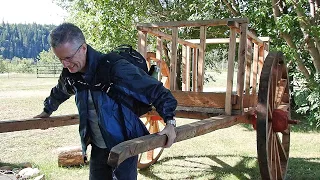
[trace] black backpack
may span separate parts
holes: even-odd
[[[139,101],[132,97],[123,93],[119,93],[123,91],[118,89],[114,86],[109,77],[104,76],[108,72],[113,63],[120,59],[125,59],[129,62],[146,72],[147,74],[152,75],[155,69],[152,65],[149,72],[147,66],[145,58],[138,52],[129,45],[121,45],[113,50],[109,53],[99,62],[97,72],[97,82],[101,82],[101,90],[107,92],[108,96],[115,100],[118,103],[123,104],[130,109],[134,113],[139,116],[143,115],[152,110],[152,105]],[[111,65],[104,65],[107,63],[111,63]]]
[[[121,45],[113,50],[109,53],[103,56],[103,58],[99,60],[98,68],[96,74],[96,80],[97,84],[92,86],[80,81],[74,79],[82,79],[77,73],[73,74],[69,73],[67,69],[64,69],[65,73],[69,74],[66,79],[66,84],[72,87],[74,86],[78,89],[84,88],[82,89],[100,90],[105,92],[113,99],[118,103],[125,105],[127,107],[138,116],[140,116],[152,110],[152,106],[139,101],[134,98],[123,93],[118,93],[122,90],[117,89],[117,87],[113,85],[109,76],[105,76],[109,73],[113,63],[120,59],[125,59],[129,62],[146,72],[147,74],[152,75],[155,69],[155,65],[151,66],[150,71],[148,70],[145,58],[138,52],[129,45]]]

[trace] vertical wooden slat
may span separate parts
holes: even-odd
[[[251,73],[252,57],[252,41],[248,39],[247,38],[247,43],[246,64],[246,72],[245,70],[246,74],[245,81],[246,81],[245,86],[245,94],[248,95],[250,94],[250,89]]]
[[[259,52],[259,46],[256,44],[254,44],[253,62],[253,67],[252,65],[253,70],[252,87],[253,102],[251,103],[253,106],[257,105],[256,96],[257,98],[257,80],[258,68]]]
[[[176,90],[176,82],[177,60],[177,49],[178,33],[178,29],[177,27],[173,27],[172,30],[172,51],[170,65],[170,89],[172,90]]]
[[[230,38],[228,54],[228,65],[227,84],[226,90],[225,107],[225,111],[226,115],[231,115],[232,109],[231,97],[232,93],[233,85],[234,65],[235,57],[236,39],[236,30],[235,28],[231,28],[230,31]]]
[[[259,48],[258,57],[258,71],[257,76],[257,80],[260,84],[260,77],[262,69],[264,62],[265,57],[264,54],[264,46],[260,46]]]
[[[138,53],[139,51],[141,55],[146,59],[147,59],[147,33],[142,31],[138,31]]]
[[[245,23],[241,24],[240,33],[240,38],[238,54],[238,59],[239,57],[238,64],[237,85],[237,94],[239,98],[239,102],[238,102],[240,110],[243,114],[243,99],[244,81],[244,74],[246,58],[247,40],[247,25],[248,24]]]
[[[185,91],[190,91],[190,47],[188,46],[185,48],[187,49],[186,52],[186,88],[187,90]]]
[[[197,74],[198,66],[198,50],[197,48],[193,48],[193,53],[192,68],[192,89],[194,92],[198,92],[197,85],[197,78],[198,80],[197,76],[198,72]]]
[[[201,26],[200,29],[200,47],[199,51],[198,68],[198,80],[197,84],[198,88],[197,88],[199,92],[203,92],[204,76],[204,64],[205,66],[204,59],[205,55],[206,41],[206,26]]]
[[[186,80],[187,66],[186,68],[187,64],[187,47],[184,45],[182,45],[182,91],[186,91],[187,89],[186,85],[187,79]]]
[[[162,58],[162,39],[161,37],[157,37],[157,45],[156,54],[156,58],[160,60],[160,61],[157,65],[160,69],[159,73],[158,74],[158,80],[160,80],[160,82],[162,78],[161,71],[161,66],[162,62],[161,64]]]

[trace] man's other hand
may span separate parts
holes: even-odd
[[[43,112],[38,115],[34,116],[34,118],[46,118],[50,116],[51,115],[47,113],[43,111]]]
[[[167,141],[164,147],[166,148],[171,147],[175,140],[176,136],[175,127],[173,125],[169,124],[167,124],[164,129],[160,132],[157,134],[162,135],[166,134],[165,135],[167,136]]]

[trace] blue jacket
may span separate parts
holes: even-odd
[[[152,104],[165,122],[174,117],[177,104],[176,100],[168,89],[163,86],[162,83],[150,76],[142,70],[124,59],[119,59],[112,67],[109,75],[114,86],[124,93],[128,94],[138,100],[148,104]],[[122,104],[117,103],[114,99],[110,98],[105,92],[97,90],[92,90],[92,98],[97,112],[99,125],[106,145],[109,150],[116,145],[128,139],[136,138],[148,134],[148,131],[137,115],[135,115],[132,111]],[[60,104],[75,94],[76,104],[78,109],[80,122],[79,125],[79,131],[81,139],[83,153],[85,156],[87,147],[90,142],[88,133],[90,129],[88,126],[88,90],[68,86],[66,82],[66,76],[62,73],[56,86],[52,88],[50,96],[45,99],[44,104],[44,109],[47,113],[51,113],[56,110]],[[87,70],[82,76],[85,82],[92,85],[99,83],[96,79],[96,74],[98,62],[105,55],[96,51],[88,45],[86,62]]]

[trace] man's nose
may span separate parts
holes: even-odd
[[[70,64],[70,62],[63,60],[62,59],[62,64],[64,68],[67,68]]]

